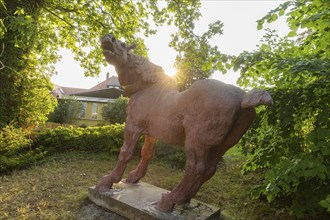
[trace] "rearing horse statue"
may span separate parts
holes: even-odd
[[[237,143],[250,126],[255,117],[255,106],[264,104],[270,106],[273,102],[268,92],[260,89],[254,89],[246,93],[240,88],[211,79],[200,80],[191,85],[186,91],[179,92],[173,79],[166,75],[163,69],[159,66],[154,64],[143,57],[129,52],[136,46],[128,46],[111,35],[106,35],[101,40],[103,53],[108,63],[115,66],[119,81],[129,99],[124,135],[124,142],[121,148],[117,164],[111,173],[104,176],[96,186],[97,190],[102,191],[107,190],[121,180],[125,169],[131,159],[140,136],[144,134],[144,143],[141,153],[141,159],[137,167],[129,173],[126,182],[134,184],[146,175],[148,163],[154,155],[156,138],[164,141],[165,143],[184,146],[186,158],[185,173],[180,183],[167,194],[163,194],[156,207],[160,211],[171,212],[176,204],[187,203],[195,195],[203,184],[215,174],[218,162],[226,151]]]

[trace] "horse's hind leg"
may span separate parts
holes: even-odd
[[[181,181],[169,194],[163,195],[157,206],[160,211],[169,212],[172,210],[175,204],[189,202],[192,197],[196,194],[204,182],[205,182],[213,176],[216,171],[216,167],[223,154],[231,147],[237,143],[250,126],[255,116],[255,112],[253,108],[248,109],[241,109],[236,120],[227,136],[219,146],[206,147],[208,146],[196,146],[193,141],[190,141],[191,144],[185,147],[187,159],[186,163],[185,174]]]
[[[226,151],[239,142],[241,138],[246,132],[252,123],[255,117],[255,112],[254,108],[245,108],[247,109],[242,109],[238,112],[238,116],[235,122],[232,127],[231,131],[228,133],[226,137],[220,145],[212,147],[207,153],[207,163],[204,165],[208,168],[203,172],[201,180],[203,183],[210,179],[215,173],[219,162],[222,157]],[[197,193],[200,187],[197,182],[197,187],[191,187],[195,190],[190,193],[191,198],[186,198],[188,203],[193,196]]]
[[[96,189],[100,191],[106,190],[111,187],[114,183],[116,183],[120,181],[127,166],[132,157],[142,130],[140,127],[136,126],[128,121],[126,121],[125,129],[124,134],[124,142],[120,150],[120,152],[117,163],[111,174],[103,176],[102,178],[96,186]]]
[[[190,194],[198,190],[203,183],[204,183],[203,178],[203,174],[207,168],[207,149],[200,146],[192,145],[190,141],[187,147],[187,139],[185,148],[187,160],[186,161],[185,169],[185,173],[183,178],[179,184],[168,194],[164,194],[160,200],[157,205],[157,209],[164,212],[169,212],[173,210],[175,204],[185,203],[183,202],[189,201],[192,196],[194,196]]]
[[[214,175],[216,171],[218,162],[221,158],[221,156],[215,156],[215,153],[219,153],[216,147],[212,147],[206,152],[205,153],[204,159],[199,166],[201,166],[204,168],[198,168],[198,169],[203,171],[198,173],[200,174],[195,176],[196,181],[191,182],[190,188],[186,191],[188,192],[176,202],[178,204],[189,203],[192,197],[193,198],[194,197],[202,185]]]
[[[144,177],[147,171],[148,166],[148,162],[153,158],[155,150],[155,147],[156,139],[153,137],[145,135],[144,144],[141,151],[141,159],[138,165],[134,170],[130,172],[126,180],[126,182],[131,183],[137,183],[140,179]]]

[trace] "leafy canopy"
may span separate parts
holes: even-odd
[[[9,0],[0,0],[0,81],[1,85],[0,98],[0,125],[3,126],[13,121],[25,126],[34,125],[46,120],[46,115],[53,110],[56,103],[47,92],[53,88],[49,78],[54,72],[53,64],[60,61],[61,57],[58,52],[60,48],[66,48],[72,51],[76,59],[84,70],[86,76],[93,76],[99,74],[101,64],[105,64],[99,45],[99,40],[105,33],[111,33],[118,38],[122,38],[129,43],[136,43],[138,47],[134,52],[146,56],[147,52],[142,36],[146,37],[156,32],[149,24],[152,19],[157,26],[166,23],[178,27],[177,33],[173,34],[170,46],[174,47],[178,52],[189,51],[185,57],[193,57],[189,54],[199,55],[197,49],[203,47],[204,52],[198,63],[204,66],[202,71],[197,74],[209,75],[208,71],[214,67],[207,60],[208,56],[217,56],[216,48],[211,47],[207,42],[212,34],[220,33],[221,25],[218,21],[210,26],[210,30],[199,39],[193,34],[194,21],[200,17],[199,9],[201,1],[169,0],[160,2],[156,0],[142,0],[138,1],[124,0],[105,1],[101,0],[75,0],[71,1],[59,0],[38,0],[34,1],[22,0],[15,1]],[[198,43],[193,42],[198,39]]]
[[[176,33],[172,34],[172,39],[169,45],[171,47],[179,53],[176,57],[175,66],[177,70],[175,77],[174,77],[178,83],[179,89],[182,90],[186,89],[194,82],[200,79],[209,78],[217,69],[223,72],[227,72],[223,63],[228,61],[228,57],[220,52],[217,46],[210,45],[209,40],[213,37],[222,34],[223,25],[221,21],[216,21],[208,25],[208,30],[200,36],[195,34],[195,21],[199,19],[201,15],[199,11],[200,3],[199,1],[192,1],[194,4],[186,4],[190,1],[173,1],[168,4],[167,11],[176,11],[175,15],[172,19],[168,20],[168,24],[174,23],[178,30]],[[157,21],[162,21],[162,19],[158,19]]]

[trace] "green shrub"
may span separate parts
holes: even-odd
[[[77,118],[80,112],[82,107],[82,103],[75,98],[73,97],[63,97],[65,98],[58,99],[58,104],[54,110],[54,111],[49,114],[48,117],[48,121],[62,124],[64,123],[68,124],[72,124],[73,123],[75,118]]]
[[[78,127],[58,127],[54,129],[47,129],[40,132],[37,136],[36,144],[39,146],[44,146],[47,151],[52,152],[72,151],[76,150],[81,151],[87,151],[98,152],[102,151],[109,152],[115,154],[119,153],[119,150],[123,142],[123,138],[124,124],[116,124],[112,125],[99,127],[90,127],[84,128]]]
[[[328,1],[322,0],[301,0],[297,1],[288,1],[280,5],[258,21],[258,29],[262,28],[265,22],[269,23],[276,20],[278,16],[285,15],[290,29],[288,37],[279,37],[274,30],[268,30],[257,50],[252,52],[244,52],[234,59],[233,66],[235,70],[241,69],[241,76],[238,81],[239,85],[248,88],[258,87],[267,89],[272,95],[275,104],[270,108],[258,107],[257,117],[252,128],[244,136],[241,141],[249,158],[244,166],[244,172],[256,171],[264,173],[263,181],[258,182],[257,187],[252,191],[255,197],[265,196],[269,202],[281,204],[288,204],[291,214],[298,218],[313,219],[329,219],[328,203],[330,194],[330,113],[329,108],[330,98],[329,94],[330,82],[329,72],[330,68],[329,49],[330,45],[328,24],[330,14]]]
[[[161,160],[165,162],[174,168],[178,169],[182,169],[184,168],[186,159],[183,147],[173,146],[163,143],[165,142],[159,141],[157,143],[157,147],[155,157],[156,159]]]
[[[45,154],[50,155],[57,152],[74,151],[101,152],[107,152],[113,155],[117,156],[123,143],[124,124],[115,124],[101,127],[89,127],[85,128],[69,126],[71,127],[64,127],[60,126],[53,129],[46,128],[38,133],[35,137],[34,143],[31,139],[27,138],[28,134],[25,130],[18,128],[14,128],[13,126],[3,129],[0,134],[0,151],[1,155],[0,157],[1,171],[10,170],[19,167],[25,166],[43,157]],[[163,143],[164,142],[157,142],[156,159],[161,160],[175,168],[183,168],[185,163],[185,156],[183,148],[174,147]],[[138,145],[141,146],[144,138],[140,138]],[[140,155],[139,148],[137,148],[136,153]]]
[[[36,138],[36,143],[38,146],[42,146],[50,153],[69,151],[79,151],[102,152],[108,152],[117,156],[123,143],[124,124],[115,124],[99,127],[89,127],[85,128],[77,127],[58,127],[54,129],[46,129],[38,134]],[[157,142],[156,159],[162,160],[175,168],[183,168],[185,163],[185,154],[182,148],[171,146],[160,141]],[[140,138],[138,145],[142,146],[144,138]],[[139,149],[138,147],[135,154],[140,155]]]
[[[30,135],[30,131],[22,128],[16,127],[11,123],[0,130],[0,173],[7,172],[16,168],[24,167],[36,161],[41,158],[43,158],[46,152],[42,148],[38,148],[34,149],[32,146],[32,141],[29,137]]]
[[[124,123],[126,119],[126,115],[128,104],[129,99],[126,97],[121,96],[112,103],[110,102],[106,104],[103,108],[102,113],[102,117],[113,124],[116,123]]]

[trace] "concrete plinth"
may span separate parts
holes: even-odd
[[[88,191],[88,197],[96,204],[127,218],[137,220],[154,220],[158,219],[175,220],[220,220],[220,209],[214,206],[203,203],[194,199],[188,204],[179,206],[175,206],[174,210],[170,213],[164,213],[159,211],[155,208],[156,204],[160,199],[162,194],[168,192],[167,190],[145,183],[129,184],[122,182],[113,185],[113,188],[106,192],[101,193],[94,189],[94,187],[90,187]]]

